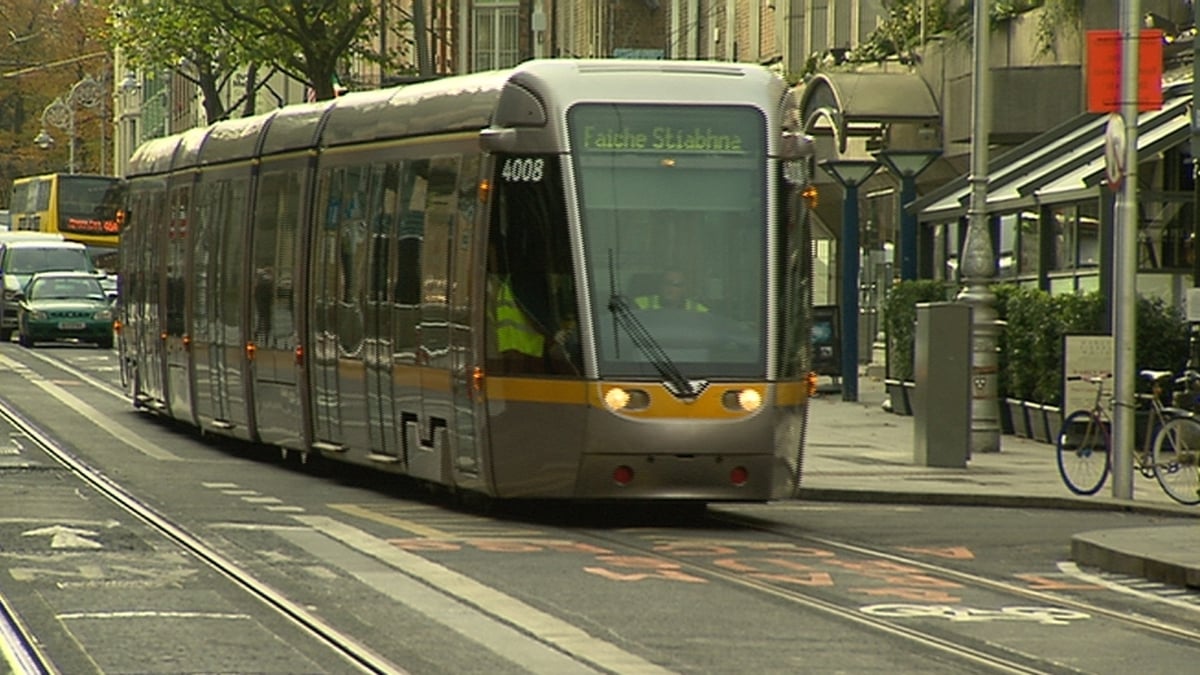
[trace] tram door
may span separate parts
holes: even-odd
[[[370,455],[374,461],[393,463],[403,461],[397,426],[393,421],[393,395],[392,386],[393,360],[392,301],[399,213],[399,162],[376,164],[371,167],[369,208],[367,213],[368,231],[368,272],[366,285],[364,356],[366,379],[366,408]]]
[[[447,453],[451,453],[450,434],[454,421],[450,382],[451,352],[450,272],[458,211],[457,186],[460,156],[456,155],[436,156],[429,162],[425,190],[424,221],[424,235],[420,261],[422,284],[417,337],[419,341],[417,357],[420,375],[422,416],[416,424],[407,428],[409,435],[409,472],[416,476],[438,481],[449,480],[443,473]]]
[[[341,273],[338,263],[338,225],[341,208],[343,173],[342,169],[331,169],[321,172],[315,208],[318,221],[314,230],[311,297],[313,317],[310,333],[312,344],[308,359],[312,392],[310,396],[314,410],[314,439],[317,444],[341,445],[341,421],[338,401],[336,316]]]
[[[353,165],[331,169],[322,174],[317,203],[323,206],[316,233],[317,240],[313,274],[314,320],[314,357],[311,370],[314,408],[314,436],[318,446],[334,450],[370,448],[366,369],[373,345],[368,343],[365,322],[368,291],[370,241],[368,215],[371,209],[371,170],[369,166]]]
[[[418,427],[417,419],[424,419],[418,371],[419,331],[422,291],[422,273],[421,264],[425,223],[424,211],[427,189],[428,159],[407,159],[396,165],[398,182],[393,194],[385,184],[385,209],[395,196],[394,224],[394,251],[389,260],[392,270],[390,277],[390,353],[389,382],[380,381],[382,408],[380,418],[384,425],[380,435],[390,440],[389,451],[397,454],[406,464],[416,448],[406,440],[407,429]]]
[[[204,206],[199,210],[200,226],[211,231],[203,239],[209,246],[196,249],[194,267],[196,288],[193,350],[197,373],[197,416],[200,421],[244,438],[249,438],[248,419],[242,394],[242,350],[240,322],[243,257],[237,253],[245,248],[242,236],[247,193],[246,180],[225,179],[204,189]]]
[[[163,376],[163,359],[161,338],[164,288],[162,266],[165,253],[165,233],[170,215],[165,198],[156,192],[153,198],[148,218],[143,220],[144,231],[147,235],[146,249],[140,253],[145,256],[142,268],[145,272],[142,289],[141,313],[137,338],[140,344],[138,352],[144,355],[145,361],[137,365],[141,392],[149,398],[166,402],[166,395]]]
[[[190,183],[174,186],[170,193],[169,217],[164,265],[166,298],[163,348],[165,352],[166,372],[166,391],[171,415],[177,419],[191,423],[196,422],[192,409],[190,359],[189,347],[184,343],[188,299],[186,289],[186,253],[189,242],[189,223],[188,218],[192,188]]]
[[[191,330],[193,363],[195,378],[195,407],[197,422],[202,425],[211,425],[215,419],[226,419],[225,401],[217,384],[218,370],[216,360],[221,352],[215,342],[220,328],[217,316],[219,293],[215,285],[219,279],[219,256],[221,229],[219,225],[227,207],[228,181],[216,182],[202,182],[196,192],[195,221],[191,224],[195,236],[192,256],[194,293]]]
[[[260,441],[300,450],[304,442],[295,355],[298,339],[294,301],[297,235],[303,198],[301,180],[304,163],[303,158],[290,161],[290,166],[263,172],[259,178],[250,256],[252,268],[250,315],[252,332],[249,338],[256,348],[250,366],[253,379],[254,420]]]
[[[454,432],[450,435],[455,454],[453,461],[455,470],[478,477],[481,469],[476,424],[473,365],[482,361],[474,353],[474,343],[470,313],[471,309],[472,251],[475,247],[475,229],[480,207],[478,188],[480,176],[480,163],[478,154],[464,155],[459,173],[457,227],[453,234],[450,282],[450,340],[451,358],[450,369]]]

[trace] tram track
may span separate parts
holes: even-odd
[[[699,553],[719,550],[731,541],[723,536],[711,540],[678,535],[661,531],[631,536],[590,531],[581,539],[642,560],[640,566],[653,567],[647,560],[661,561],[660,567],[738,587],[872,630],[990,671],[1010,673],[1056,673],[1089,672],[1064,665],[1055,655],[1032,653],[997,641],[977,639],[944,627],[951,624],[987,621],[1034,621],[1048,625],[1067,625],[1070,621],[1104,619],[1124,628],[1191,645],[1200,645],[1200,630],[1183,622],[1172,623],[1056,593],[1045,592],[928,561],[825,536],[817,536],[794,527],[737,514],[710,511],[707,518],[721,524],[728,535],[730,526],[776,538],[779,544],[758,543],[763,555],[787,555],[790,547],[800,551],[830,550],[854,556],[862,567],[875,566],[911,575],[915,570],[930,578],[944,580],[965,589],[981,590],[1015,600],[996,611],[972,610],[949,603],[925,602],[884,602],[863,606],[849,606],[845,601],[811,589],[822,586],[804,565],[793,565],[797,574],[773,574],[746,564]],[[647,540],[637,544],[636,537]]]
[[[640,556],[656,558],[698,575],[719,580],[725,583],[741,587],[860,626],[901,639],[926,649],[934,650],[960,660],[997,672],[1032,675],[1063,672],[1062,669],[1048,666],[1040,667],[1025,660],[961,643],[940,635],[871,616],[856,609],[850,609],[816,595],[797,591],[771,582],[758,580],[693,562],[688,557],[662,554],[652,546],[642,547],[630,544],[625,540],[593,534],[588,539],[593,539],[615,549],[622,549]]]
[[[0,401],[0,418],[35,444],[36,448],[125,512],[141,522],[207,567],[221,575],[265,607],[273,611],[339,656],[357,672],[385,674],[400,674],[408,672],[364,645],[349,634],[338,629],[267,583],[263,582],[199,537],[138,498],[132,493],[60,446],[39,428],[6,402]],[[35,642],[21,626],[17,615],[6,606],[1,606],[6,645],[10,632],[16,647],[13,653],[22,654],[36,667],[39,663],[51,667],[50,662],[34,648]],[[57,672],[35,669],[28,672]]]
[[[38,646],[35,635],[24,625],[19,616],[4,597],[0,595],[0,654],[11,671],[28,675],[56,675],[60,672]]]
[[[498,530],[480,526],[478,514],[456,511],[448,514],[436,503],[391,513],[404,504],[372,500],[334,510],[342,515],[338,523],[295,517],[302,527],[280,536],[292,544],[321,541],[311,554],[327,557],[329,544],[322,537],[342,542],[347,550],[364,552],[383,565],[431,585],[429,574],[417,574],[395,560],[398,548],[459,571],[465,579],[455,585],[460,593],[467,580],[513,589],[512,596],[552,615],[556,605],[542,603],[540,584],[495,577],[475,559],[465,561],[437,553],[455,542],[492,542],[491,550],[503,550],[506,542],[534,547],[536,537],[553,539],[563,551],[576,551],[584,561],[572,571],[593,582],[596,568],[610,565],[613,571],[633,577],[648,569],[673,569],[731,589],[749,600],[757,597],[779,608],[784,619],[822,616],[860,636],[878,635],[882,642],[903,643],[932,660],[959,664],[961,672],[1050,673],[1106,672],[1055,658],[1055,653],[969,631],[973,627],[1028,626],[1034,630],[1087,630],[1088,619],[1103,619],[1104,629],[1188,645],[1200,645],[1200,634],[1185,623],[1157,620],[1073,597],[1026,588],[1004,578],[986,576],[889,549],[846,538],[748,512],[711,507],[701,519],[691,510],[645,518],[637,510],[601,520],[599,529],[581,525],[580,518],[560,518],[513,508]],[[51,442],[46,453],[125,510],[222,575],[339,654],[360,672],[404,672],[377,654],[348,656],[360,646],[339,636],[337,627],[309,621],[313,613],[281,594],[255,576],[204,541],[74,457]],[[844,564],[833,573],[849,575],[860,570],[884,570],[898,574],[922,575],[961,586],[967,599],[961,604],[929,598],[894,601],[883,596],[859,603],[842,577],[837,588],[797,583],[807,571],[801,569],[805,556],[817,550],[836,551]],[[26,428],[17,412],[0,409],[0,414],[40,446],[44,440],[33,424]],[[627,672],[578,655],[567,647],[559,648],[602,672]],[[354,540],[329,537],[350,524],[366,527]],[[740,553],[700,555],[698,551],[743,545]],[[671,598],[670,584],[652,582],[645,587]],[[793,569],[769,569],[773,559],[795,564]],[[498,622],[521,626],[519,622],[496,612]],[[462,598],[467,606],[487,611],[485,604]],[[623,568],[609,558],[628,558],[631,564]],[[371,547],[358,541],[369,531]],[[405,530],[409,538],[393,537],[396,530]],[[991,594],[990,603],[979,601],[983,593]],[[1065,640],[1066,649],[1076,649],[1071,640]],[[577,549],[565,542],[582,541]]]
[[[718,521],[741,526],[781,537],[806,541],[828,548],[837,549],[922,570],[941,577],[1043,603],[1050,603],[1076,611],[1106,618],[1174,638],[1180,638],[1200,644],[1200,631],[1193,626],[1168,624],[1161,621],[1116,610],[1074,598],[1023,587],[1013,583],[963,571],[950,567],[849,542],[797,532],[795,528],[748,518],[734,514],[721,514],[713,516]]]

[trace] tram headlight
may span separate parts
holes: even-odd
[[[613,410],[621,410],[626,408],[630,401],[630,397],[627,391],[619,387],[614,387],[605,392],[604,399],[607,406]]]
[[[609,409],[614,411],[631,410],[642,410],[648,408],[650,400],[647,392],[637,389],[625,389],[621,387],[614,387],[607,390],[604,394],[604,402]]]
[[[757,411],[763,404],[762,395],[757,389],[749,389],[732,390],[725,393],[722,398],[723,405],[728,409],[749,412]]]

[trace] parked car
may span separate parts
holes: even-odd
[[[18,340],[23,347],[32,348],[36,342],[69,339],[97,344],[100,348],[109,349],[113,346],[114,313],[111,302],[96,276],[88,272],[45,272],[35,274],[18,296]]]

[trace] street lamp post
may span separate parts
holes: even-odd
[[[819,165],[843,187],[842,233],[838,248],[841,272],[840,317],[842,336],[841,353],[842,401],[858,401],[858,330],[859,296],[858,282],[859,272],[859,228],[858,188],[880,167],[876,160],[823,160]]]
[[[65,98],[60,96],[44,108],[41,116],[42,128],[33,141],[40,148],[47,149],[55,142],[47,129],[47,125],[66,130],[69,136],[69,154],[68,171],[72,174],[76,173],[76,146],[77,142],[76,117],[76,107],[93,108],[101,104],[104,97],[104,87],[100,82],[88,75],[74,84]],[[105,162],[103,156],[105,140],[101,139],[101,167]]]
[[[904,207],[916,199],[916,179],[924,171],[941,155],[940,150],[883,150],[873,155],[894,175],[900,179],[901,185],[899,230],[900,280],[913,280],[917,278],[917,217]]]

